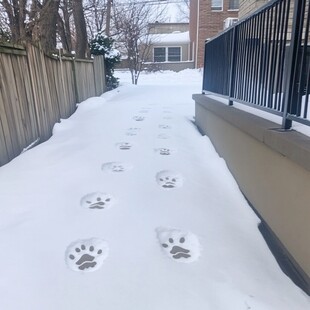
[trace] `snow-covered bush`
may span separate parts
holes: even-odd
[[[120,62],[120,58],[121,56],[119,51],[114,48],[114,41],[113,39],[102,34],[98,34],[91,40],[90,45],[91,53],[94,55],[104,55],[105,62],[106,76],[106,80],[108,89],[112,89],[117,87],[119,83],[117,78],[113,77],[114,72],[114,68],[116,64]]]

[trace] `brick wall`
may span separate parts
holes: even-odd
[[[271,0],[239,0],[240,2],[239,19],[241,19],[253,13],[266,3],[270,1]],[[291,40],[292,26],[293,22],[294,6],[294,1],[291,1],[290,6],[289,19],[288,23],[287,40],[289,41]],[[308,4],[306,4],[306,10],[308,10]],[[306,22],[304,25],[304,31],[306,30],[305,28]]]
[[[203,67],[204,57],[204,50],[205,40],[211,38],[221,32],[223,29],[224,20],[229,17],[238,18],[238,10],[229,10],[229,0],[223,0],[223,11],[211,11],[211,0],[190,0],[190,35],[191,41],[194,45],[193,55],[193,59],[197,59],[196,67]],[[199,20],[198,33],[198,44],[196,44],[197,38],[197,19]],[[197,56],[196,53],[196,46],[198,45]]]

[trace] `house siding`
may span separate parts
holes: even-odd
[[[154,61],[154,47],[181,47],[181,61],[186,61],[190,60],[188,56],[189,56],[189,45],[187,44],[180,44],[176,43],[172,44],[162,44],[158,43],[160,44],[154,44],[156,45],[152,46],[152,50],[149,57],[148,57],[147,61],[152,62]]]
[[[149,28],[150,34],[159,34],[172,33],[176,31],[183,32],[185,32],[189,30],[189,23],[151,23],[150,25],[149,23]]]
[[[239,7],[239,17],[240,19],[252,13],[269,1],[270,0],[239,0],[240,2]]]

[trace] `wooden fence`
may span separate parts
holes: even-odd
[[[35,141],[43,142],[51,136],[53,125],[61,119],[67,118],[76,110],[76,104],[90,97],[101,95],[105,90],[105,76],[103,56],[97,56],[92,60],[81,60],[65,57],[51,57],[44,55],[40,49],[30,45],[25,47],[5,45],[0,45],[0,166],[4,165],[19,154]]]

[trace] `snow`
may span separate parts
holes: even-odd
[[[117,72],[122,86],[99,97],[90,98],[78,105],[78,109],[70,118],[55,125],[52,137],[47,141],[27,151],[0,169],[0,223],[1,265],[0,290],[1,310],[66,310],[70,309],[151,310],[225,310],[229,309],[282,310],[309,310],[310,300],[280,269],[258,230],[259,219],[250,208],[228,170],[224,160],[218,156],[208,138],[200,135],[193,123],[194,105],[191,96],[201,90],[202,73],[195,70],[185,70],[179,73],[167,72],[152,74],[141,74],[138,86],[129,85],[131,78],[129,72]]]
[[[279,125],[279,128],[283,127],[282,126],[282,120],[283,122],[282,116],[277,115],[270,113],[266,111],[260,110],[234,101],[233,106],[238,109],[255,115],[273,122]],[[293,121],[291,129],[310,137],[310,126],[304,125],[301,123]],[[208,95],[209,97],[219,101],[225,104],[228,104],[228,100],[222,97],[214,95]],[[307,119],[310,120],[310,109],[308,113]],[[303,96],[303,105],[305,101],[305,96]],[[302,110],[303,112],[303,107]]]
[[[189,32],[190,31],[185,31],[187,32],[176,32],[164,34],[153,34],[149,35],[149,41],[153,43],[151,44],[186,44],[190,43]]]

